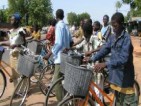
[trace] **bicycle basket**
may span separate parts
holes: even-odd
[[[40,42],[32,41],[33,42],[29,42],[27,45],[27,49],[28,48],[33,52],[36,54],[40,54],[42,49],[42,46]]]
[[[74,55],[70,55],[63,53],[61,53],[61,62],[60,67],[61,65],[61,71],[60,72],[64,74],[65,72],[65,66],[66,64],[64,63],[68,62],[74,65],[79,66],[81,64],[82,58],[80,56]]]
[[[20,54],[19,56],[17,69],[19,72],[21,74],[27,77],[31,77],[33,75],[36,65],[37,67],[38,62],[35,57],[30,55]]]
[[[92,75],[92,70],[87,69],[82,67],[75,66],[69,63],[66,63],[65,73],[64,86],[65,90],[69,92],[70,94],[78,96],[82,96],[85,97],[87,95],[89,87],[89,85],[91,81],[93,74]]]

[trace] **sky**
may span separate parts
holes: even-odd
[[[102,18],[105,14],[109,15],[110,18],[116,11],[115,4],[118,0],[51,0],[52,4],[52,5],[54,16],[57,9],[62,9],[64,10],[65,16],[64,21],[67,22],[67,13],[71,12],[75,12],[76,14],[80,14],[84,12],[86,12],[90,14],[92,20],[95,21],[97,20],[98,21],[102,22]],[[129,5],[125,5],[125,3],[119,10],[119,12],[122,12],[125,16],[129,10]],[[4,8],[9,7],[8,6],[7,0],[0,0],[0,9],[2,9],[4,5]]]

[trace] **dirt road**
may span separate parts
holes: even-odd
[[[41,93],[38,87],[39,86],[33,85],[32,85],[31,89],[30,94],[27,98],[25,104],[27,106],[43,106],[45,100],[45,96]],[[132,37],[132,41],[134,46],[134,62],[135,70],[138,83],[139,82],[141,88],[141,48],[139,44],[139,38],[137,37]],[[10,95],[11,95],[14,89],[13,84],[9,83],[8,79],[7,77],[7,82],[8,82],[5,92],[3,96],[0,100],[0,106],[8,106],[9,104]],[[140,106],[141,106],[141,97],[140,99]]]

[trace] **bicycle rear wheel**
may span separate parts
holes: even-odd
[[[139,101],[140,91],[140,87],[137,81],[135,79],[134,86],[135,94],[137,98],[137,102],[139,105]]]
[[[90,100],[88,100],[88,103],[84,105],[84,103],[85,99],[80,96],[70,96],[66,98],[61,101],[57,106],[94,106],[94,103]]]
[[[0,98],[1,98],[5,90],[6,84],[6,77],[2,70],[0,68]]]
[[[26,98],[30,85],[30,79],[29,78],[24,76],[24,78],[23,76],[17,85],[12,95],[10,102],[10,106],[22,106]]]
[[[49,65],[45,67],[42,72],[40,76],[39,82],[39,86],[42,93],[46,96],[47,93],[49,88],[50,88],[50,84],[51,85],[54,72],[54,65]]]

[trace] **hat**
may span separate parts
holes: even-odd
[[[19,13],[15,13],[11,16],[14,16],[16,20],[20,20],[21,18],[20,14]]]

